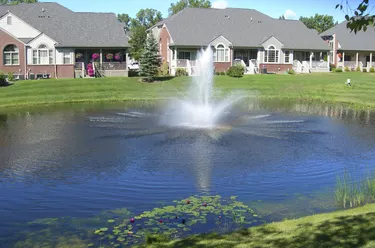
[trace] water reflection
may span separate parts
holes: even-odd
[[[213,147],[207,143],[210,141],[206,138],[202,137],[197,139],[193,146],[191,150],[191,158],[193,162],[192,165],[192,170],[195,177],[196,185],[200,192],[209,193],[211,188],[211,184],[212,164],[211,158],[213,155],[212,151]]]

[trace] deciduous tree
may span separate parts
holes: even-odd
[[[347,24],[347,28],[356,33],[361,30],[366,31],[368,27],[374,27],[375,25],[375,15],[372,11],[375,7],[375,5],[370,6],[370,0],[362,0],[359,5],[355,8],[351,7],[348,0],[342,0],[341,3],[336,5],[336,9],[338,9],[343,10],[345,14],[345,18],[348,22]]]
[[[177,13],[185,8],[189,7],[198,8],[211,8],[211,2],[208,0],[179,0],[178,2],[174,3],[171,4],[169,10],[169,15],[172,15]]]
[[[318,33],[324,32],[325,31],[339,23],[335,22],[333,16],[315,14],[315,16],[307,17],[300,17],[300,19],[299,20],[303,22],[309,29],[314,29],[318,31]]]
[[[128,14],[119,14],[118,13],[117,18],[120,22],[124,23],[126,27],[126,31],[129,31],[130,29],[130,27],[132,19]]]
[[[129,53],[132,58],[136,60],[139,60],[144,50],[145,45],[146,41],[147,35],[146,33],[147,29],[151,27],[157,23],[162,20],[162,16],[161,12],[154,9],[142,9],[136,14],[136,18],[132,18],[129,22],[130,28],[130,38],[129,43],[131,46]]]

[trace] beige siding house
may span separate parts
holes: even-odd
[[[253,9],[241,9],[237,8],[217,9],[187,8],[160,22],[150,29],[156,37],[159,43],[160,54],[165,62],[169,64],[170,73],[174,74],[177,68],[185,68],[191,76],[193,74],[198,51],[210,45],[214,51],[215,71],[225,71],[232,65],[238,63],[246,66],[246,73],[251,74],[263,72],[285,72],[292,69],[300,73],[321,72],[329,72],[328,56],[329,47],[314,30],[309,30],[301,21],[275,19]]]
[[[358,67],[361,71],[365,70],[369,71],[371,67],[375,67],[375,30],[373,27],[368,29],[366,32],[360,31],[356,33],[350,31],[347,27],[347,21],[345,21],[332,28],[320,34],[324,41],[330,46],[330,50],[331,58],[330,62],[334,64],[338,67],[344,68],[347,67],[351,70],[356,70]]]

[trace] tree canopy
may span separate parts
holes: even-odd
[[[374,28],[375,24],[375,14],[370,13],[372,12],[372,11],[375,7],[375,5],[371,7],[370,2],[369,0],[362,0],[359,5],[355,8],[352,8],[347,0],[345,2],[342,0],[341,3],[336,5],[336,9],[345,10],[345,19],[348,21],[347,26],[350,30],[355,32],[356,33],[361,30],[366,31],[369,26]]]
[[[126,31],[129,31],[130,29],[130,27],[132,19],[128,14],[119,14],[118,13],[117,18],[120,22],[124,23],[126,27]]]
[[[15,5],[21,3],[35,3],[39,1],[37,0],[0,0],[0,5],[11,4]]]
[[[281,17],[280,15],[278,19],[283,20],[285,20],[286,19],[284,15],[281,15]]]
[[[136,18],[131,18],[126,14],[119,15],[117,19],[126,23],[130,30],[130,38],[129,43],[131,46],[129,53],[132,58],[136,60],[139,60],[144,50],[145,45],[147,36],[147,29],[151,27],[157,23],[162,20],[162,16],[161,12],[154,9],[142,9],[136,14]]]
[[[339,23],[335,22],[333,16],[315,14],[315,16],[307,17],[300,17],[299,20],[303,22],[309,29],[315,29],[319,33],[323,32],[338,24]]]
[[[174,3],[171,4],[169,10],[168,8],[169,15],[172,15],[177,13],[185,8],[189,7],[198,8],[211,8],[211,2],[208,0],[179,0],[178,2]]]

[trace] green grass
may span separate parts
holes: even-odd
[[[224,235],[219,235],[214,233],[197,235],[191,236],[185,239],[171,241],[167,241],[159,236],[151,236],[146,239],[149,243],[139,247],[156,248],[177,248],[181,247],[198,248],[220,248],[265,247],[275,247],[286,248],[284,247],[303,248],[328,247],[332,248],[359,247],[375,247],[375,204],[370,204],[362,207],[347,210],[315,215],[292,220],[286,220],[282,222],[277,222],[257,227],[242,230]]]
[[[151,100],[164,99],[182,94],[191,81],[190,77],[180,77],[160,82],[149,84],[139,82],[139,78],[117,78],[77,79],[70,79],[26,81],[17,82],[13,85],[0,88],[0,108],[64,103],[125,101],[134,100]],[[238,89],[251,93],[255,92],[259,93],[261,98],[301,101],[319,101],[331,103],[342,103],[354,105],[354,107],[375,109],[375,74],[367,73],[350,72],[350,73],[328,73],[297,75],[251,75],[240,78],[233,78],[225,76],[215,76],[215,87],[225,92]],[[347,78],[351,78],[353,86],[348,88],[345,84]]]

